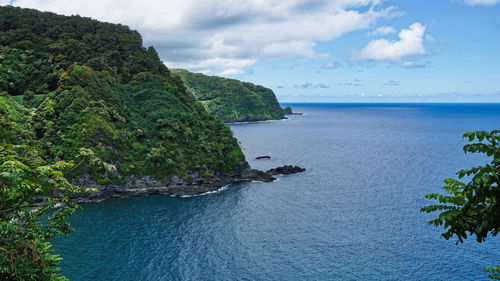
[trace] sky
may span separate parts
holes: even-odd
[[[280,102],[500,102],[500,0],[300,0],[277,1],[273,0],[184,0],[180,1],[150,0],[81,0],[77,1],[59,0],[0,0],[0,5],[11,5],[70,15],[76,14],[108,22],[125,24],[142,33],[145,46],[153,45],[168,68],[184,68],[191,71],[249,81],[273,89]]]

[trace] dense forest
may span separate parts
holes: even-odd
[[[107,71],[121,83],[128,83],[134,74],[147,71],[154,74],[169,75],[169,71],[160,60],[154,48],[144,49],[142,39],[139,33],[123,25],[106,23],[78,16],[67,17],[50,13],[43,13],[35,10],[12,7],[0,7],[0,89],[7,91],[11,95],[21,95],[28,90],[40,94],[44,94],[55,90],[59,76],[73,63],[77,63],[91,67],[95,71]]]
[[[224,78],[215,76],[207,76],[200,73],[192,73],[188,71],[179,69],[173,69],[172,73],[181,77],[188,89],[189,93],[217,118],[225,122],[254,121],[280,119],[284,119],[284,111],[280,106],[272,90],[259,85],[254,84],[233,79]]]
[[[116,171],[112,173],[90,167],[81,166],[73,172],[73,177],[87,171],[98,183],[121,182],[129,175],[149,175],[161,180],[173,175],[187,176],[192,171],[231,173],[235,167],[244,162],[244,157],[239,146],[230,129],[212,116],[190,96],[180,78],[171,75],[169,69],[164,65],[153,47],[144,48],[140,34],[123,25],[100,22],[78,16],[67,17],[45,12],[7,6],[0,9],[0,143],[26,144],[39,148],[49,160],[74,160],[81,146],[92,149],[100,159],[116,165]]]
[[[141,35],[125,26],[101,22],[77,16],[68,17],[34,10],[0,6],[0,280],[67,280],[57,272],[58,256],[54,255],[47,240],[56,235],[66,235],[73,230],[66,219],[79,207],[71,198],[98,190],[77,187],[70,184],[84,178],[87,184],[103,188],[108,184],[119,185],[132,178],[154,178],[159,181],[167,181],[172,178],[190,179],[194,172],[206,178],[224,175],[231,176],[246,164],[241,148],[230,129],[204,109],[187,91],[182,79],[171,75],[153,47],[143,48]]]

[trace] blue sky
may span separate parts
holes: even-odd
[[[126,24],[143,34],[145,45],[153,45],[169,67],[185,68],[192,71],[235,78],[260,84],[273,89],[281,102],[500,102],[500,0],[445,0],[395,1],[373,0],[309,0],[269,1],[255,0],[241,1],[233,0],[135,1],[131,0],[113,1],[82,0],[78,1],[52,0],[28,0],[6,1],[0,0],[0,4],[10,4],[69,15],[78,14],[106,21]]]
[[[399,60],[354,60],[348,56],[349,51],[363,48],[374,37],[367,34],[368,30],[361,30],[350,33],[330,42],[321,43],[318,47],[322,52],[331,54],[331,58],[314,60],[291,59],[287,60],[263,60],[253,65],[253,74],[238,76],[244,80],[248,80],[272,87],[279,97],[280,101],[382,101],[487,102],[500,102],[500,5],[473,7],[449,1],[391,1],[405,14],[398,17],[378,22],[374,28],[381,26],[390,26],[399,31],[418,21],[426,26],[426,34],[431,37],[423,43],[426,49],[426,54],[406,57]],[[397,40],[397,32],[382,37],[391,40]],[[332,69],[326,69],[321,67],[332,62],[337,66]],[[309,86],[310,85],[324,85],[329,88]]]

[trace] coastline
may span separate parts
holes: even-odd
[[[244,124],[262,122],[281,121],[288,120],[289,118],[288,119],[285,115],[283,118],[269,119],[259,119],[241,120],[233,120],[231,119],[227,120],[223,120],[224,124],[228,125],[237,124]]]
[[[283,170],[283,174],[275,171],[281,169],[292,166],[285,166],[272,169],[266,172],[250,168],[247,162],[238,167],[235,175],[226,175],[218,173],[213,177],[207,178],[203,177],[198,173],[192,173],[190,178],[181,178],[177,176],[173,176],[165,181],[160,181],[150,176],[145,176],[141,177],[131,176],[126,178],[126,183],[122,184],[113,184],[99,185],[87,175],[80,177],[74,184],[95,188],[99,191],[92,193],[79,194],[72,199],[79,203],[90,203],[99,202],[107,199],[146,196],[157,194],[167,195],[173,197],[189,197],[202,195],[218,191],[228,187],[233,184],[247,183],[252,182],[271,182],[276,180],[275,175],[290,174],[305,171],[305,169],[297,167],[295,171]]]

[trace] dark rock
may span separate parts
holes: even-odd
[[[259,156],[255,158],[256,160],[265,159],[271,159],[271,157],[269,156]]]
[[[266,118],[248,118],[248,117],[244,119],[224,119],[223,122],[227,124],[243,123],[258,122],[265,121],[278,120],[289,119],[284,116],[283,116],[279,118],[270,118],[272,119]]]
[[[88,175],[82,175],[74,184],[81,186],[97,188],[98,191],[94,193],[79,194],[74,197],[75,201],[82,203],[96,202],[112,198],[118,198],[140,196],[145,196],[155,194],[162,194],[175,197],[200,195],[209,192],[216,191],[227,185],[241,183],[257,181],[268,182],[276,180],[273,176],[263,171],[250,168],[249,164],[246,162],[235,168],[232,175],[226,175],[216,171],[207,171],[215,176],[207,178],[196,172],[189,173],[189,178],[181,178],[177,176],[173,176],[165,181],[161,181],[149,176],[138,177],[134,176],[127,177],[125,184],[113,184],[99,185]]]
[[[244,171],[241,175],[241,182],[261,181],[266,182],[270,182],[275,180],[275,178],[270,175],[270,174],[263,171],[258,170],[254,169],[249,169]]]
[[[182,178],[178,176],[173,176],[163,182],[150,176],[145,176],[141,177],[131,176],[127,177],[125,184],[113,184],[99,185],[87,174],[82,175],[74,184],[87,187],[95,187],[98,191],[94,193],[86,193],[75,196],[75,201],[82,203],[96,202],[111,198],[116,198],[140,196],[145,196],[155,194],[162,194],[176,197],[200,195],[209,192],[216,191],[227,185],[241,183],[258,181],[269,182],[276,180],[272,175],[291,174],[305,171],[305,169],[297,166],[284,166],[271,169],[266,172],[250,168],[249,163],[246,162],[235,168],[232,175],[228,175],[215,171],[206,171],[214,176],[206,178],[202,174],[195,172],[189,173],[188,178]]]
[[[290,106],[286,106],[288,107],[283,108],[285,116],[286,115],[303,115],[303,113],[295,112],[293,112],[291,107]]]
[[[284,112],[285,115],[289,115],[293,114],[293,112],[291,106],[286,106],[288,107],[283,108]]]
[[[286,165],[284,166],[283,166],[271,169],[267,171],[268,174],[273,175],[281,175],[279,174],[285,175],[297,173],[305,171],[307,169],[303,168],[302,168],[298,166]]]

